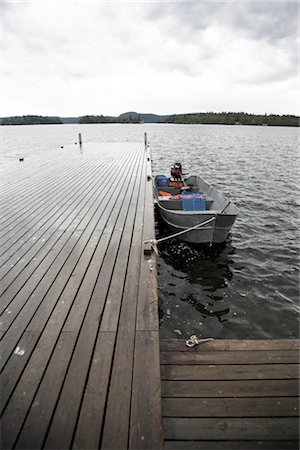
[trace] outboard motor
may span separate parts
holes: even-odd
[[[182,180],[182,167],[180,163],[174,163],[171,167],[170,171],[171,173],[171,177],[175,180]]]

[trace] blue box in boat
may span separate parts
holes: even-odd
[[[169,182],[168,178],[167,177],[163,175],[160,175],[156,177],[156,186],[159,187],[167,187]]]
[[[206,210],[205,199],[205,194],[202,192],[192,192],[184,191],[182,194],[182,209],[185,211],[202,211]]]

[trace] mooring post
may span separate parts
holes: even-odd
[[[144,136],[145,151],[146,149],[147,151],[148,143],[147,138],[147,134],[145,131]]]
[[[80,132],[79,134],[79,144],[81,148],[82,146],[82,137]]]

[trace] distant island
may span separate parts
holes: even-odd
[[[126,112],[116,117],[112,116],[96,115],[88,115],[77,117],[54,117],[33,115],[15,116],[0,118],[0,125],[27,125],[50,124],[66,124],[70,123],[89,124],[102,123],[100,124],[111,123],[125,123],[129,124],[148,123],[163,123],[186,124],[211,124],[234,125],[249,125],[272,126],[282,126],[299,127],[300,123],[299,116],[291,115],[282,115],[270,114],[258,115],[241,112],[224,112],[220,113],[208,112],[183,114],[165,115],[148,114],[133,112]]]
[[[25,116],[17,116],[7,117],[0,119],[1,121],[1,125],[26,125],[47,124],[63,124],[62,120],[58,117],[45,116],[31,115],[27,115]]]

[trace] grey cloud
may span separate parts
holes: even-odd
[[[220,10],[225,6],[221,3],[217,3],[213,4],[209,3],[193,3],[181,2],[179,3],[160,3],[149,7],[149,8],[144,14],[145,19],[156,21],[160,27],[164,27],[165,31],[174,33],[176,33],[179,38],[183,33],[188,32],[189,34],[193,32],[198,32],[212,26],[218,19],[219,8]]]
[[[242,4],[237,5],[236,13],[231,15],[232,25],[237,29],[254,39],[265,39],[272,43],[282,39],[294,38],[297,36],[298,22],[298,2],[274,2],[262,3],[254,2],[256,3]]]
[[[201,64],[213,64],[216,59],[226,53],[227,49],[241,40],[249,42],[249,46],[245,48],[243,59],[245,59],[245,70],[247,70],[247,64],[255,64],[255,57],[259,61],[262,57],[259,50],[261,44],[268,49],[268,63],[273,70],[267,71],[271,80],[276,81],[289,77],[293,77],[297,74],[298,54],[297,40],[298,30],[298,2],[226,2],[184,2],[152,5],[144,11],[145,19],[154,21],[166,40],[175,41],[179,44],[186,44],[193,45],[197,50],[198,60],[193,62],[193,70],[189,69],[187,65],[183,65],[179,62],[169,63],[169,67],[176,68],[190,75],[199,75],[201,71]],[[212,33],[217,30],[223,38],[222,44],[216,45],[207,37],[207,33]],[[285,54],[285,66],[281,67],[276,58],[283,53]],[[261,82],[266,82],[266,74],[261,73]],[[258,77],[252,82],[260,82]]]
[[[177,32],[178,39],[184,34],[191,36],[213,26],[228,27],[233,27],[233,31],[238,34],[240,33],[255,39],[267,39],[271,41],[297,36],[298,21],[299,15],[297,2],[240,2],[186,2],[162,4],[161,3],[150,7],[145,13],[145,18],[149,20],[154,20],[167,31]]]

